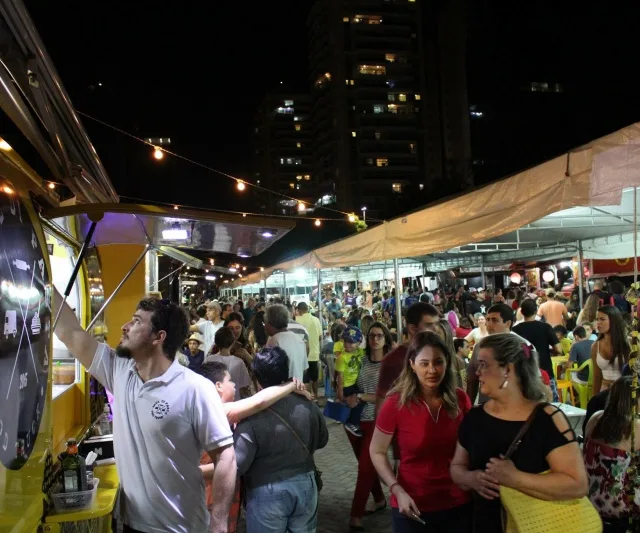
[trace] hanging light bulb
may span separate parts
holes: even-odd
[[[260,271],[263,272],[264,271],[264,267],[260,267]]]
[[[153,155],[156,160],[160,160],[163,159],[164,155],[164,154],[161,148],[156,146],[155,148],[154,146],[154,151]]]
[[[246,187],[245,183],[241,180],[237,180],[237,188],[239,191],[243,191],[247,188]]]
[[[321,225],[321,221],[320,219],[316,219],[314,223],[314,224],[316,227],[320,227]]]
[[[179,209],[178,205],[174,205],[174,210],[178,210]]]
[[[14,190],[10,187],[6,185],[2,187],[2,191],[6,194],[10,195],[14,194]]]
[[[210,265],[214,265],[214,259],[211,258],[209,261],[210,263]]]
[[[298,205],[298,211],[300,212],[304,212],[306,208],[304,202],[299,202]]]
[[[348,221],[352,223],[355,222],[356,218],[354,214],[349,214],[348,217]]]
[[[49,182],[47,186],[49,189],[54,190],[56,186],[55,183],[51,182]]]

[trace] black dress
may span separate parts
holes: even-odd
[[[487,464],[491,458],[497,458],[506,452],[525,421],[508,421],[497,418],[487,413],[482,406],[477,406],[468,413],[459,427],[459,442],[469,455],[469,470],[485,470]],[[540,409],[517,450],[511,458],[517,469],[524,472],[537,474],[550,470],[546,458],[551,451],[575,440],[575,436],[570,428],[564,435],[556,426],[553,420],[555,416],[565,416],[560,410],[554,407],[555,411],[551,415]],[[473,506],[473,533],[498,533],[502,531],[501,504],[499,498],[488,500],[474,493]],[[572,427],[567,420],[568,428]]]

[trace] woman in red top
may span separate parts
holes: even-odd
[[[464,416],[471,408],[471,403],[465,392],[456,388],[456,378],[450,350],[436,333],[425,331],[416,335],[409,346],[404,368],[396,385],[390,392],[378,415],[370,449],[372,461],[380,477],[390,487],[394,533],[430,532],[435,533],[469,533],[471,524],[470,495],[455,485],[449,473],[449,466],[455,452],[458,428]],[[399,449],[400,463],[397,479],[387,458],[387,451],[394,437]]]

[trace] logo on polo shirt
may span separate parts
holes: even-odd
[[[156,419],[163,419],[169,412],[169,403],[164,400],[159,400],[154,403],[151,412],[152,416]]]

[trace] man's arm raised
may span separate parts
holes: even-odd
[[[86,369],[90,368],[99,343],[87,332],[82,328],[75,314],[69,306],[65,303],[56,326],[55,333],[58,337],[66,346],[70,352]],[[54,288],[54,292],[52,304],[53,317],[57,316],[58,311],[63,300],[62,295]]]

